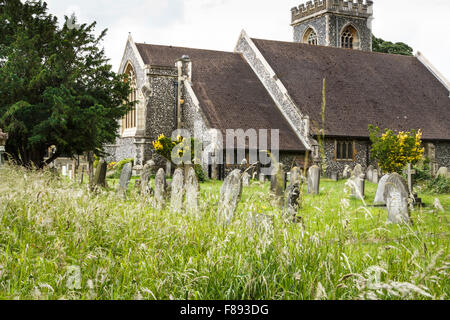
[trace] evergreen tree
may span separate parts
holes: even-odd
[[[101,43],[107,33],[105,29],[98,37],[93,34],[96,23],[77,25],[75,17],[65,17],[66,23],[61,28],[55,16],[48,13],[46,2],[39,1],[0,0],[0,128],[9,133],[7,151],[16,162],[25,166],[35,166],[41,169],[45,164],[44,159],[47,149],[51,146],[56,146],[56,154],[47,163],[62,155],[70,156],[94,151],[101,154],[103,144],[114,142],[119,126],[118,122],[134,104],[127,102],[130,89],[123,75],[115,74],[104,53]]]

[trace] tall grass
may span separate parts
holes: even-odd
[[[0,171],[0,299],[448,299],[450,291],[449,270],[450,266],[449,221],[450,195],[440,195],[439,199],[447,211],[443,213],[430,207],[413,213],[414,227],[388,225],[385,209],[365,207],[361,201],[349,200],[344,182],[321,181],[321,195],[315,196],[304,195],[299,213],[303,219],[302,224],[283,223],[280,210],[269,194],[269,185],[256,182],[245,188],[234,222],[225,226],[216,223],[216,212],[221,182],[210,182],[201,185],[200,214],[196,217],[164,210],[157,213],[152,207],[152,199],[139,197],[131,187],[126,201],[117,198],[113,189],[94,194],[85,186],[81,186],[47,172],[32,172],[14,167],[3,167]],[[252,216],[258,213],[273,216],[273,224],[269,219],[256,224]],[[367,203],[373,199],[377,186],[368,184]],[[425,202],[433,203],[435,195],[423,195]]]

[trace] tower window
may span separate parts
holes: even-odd
[[[318,45],[318,37],[315,31],[311,28],[309,28],[305,34],[304,36],[303,43],[306,43],[312,45]]]
[[[344,30],[341,35],[341,46],[342,48],[355,49],[358,47],[358,39],[357,32],[355,28],[351,26],[347,26]]]

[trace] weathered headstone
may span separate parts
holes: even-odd
[[[331,180],[335,181],[336,183],[339,179],[338,178],[338,173],[336,172],[332,172],[331,175]]]
[[[276,196],[281,197],[282,197],[284,192],[285,186],[285,173],[283,168],[283,164],[279,163],[277,165],[276,163],[272,171],[271,182],[271,190]]]
[[[372,180],[371,182],[375,184],[378,184],[379,180],[379,176],[378,171],[376,168],[374,171],[373,169],[372,176]]]
[[[292,184],[299,183],[300,185],[302,177],[301,176],[301,171],[299,167],[293,167],[290,172],[289,186],[290,185],[294,185]]]
[[[199,185],[197,177],[194,169],[190,168],[187,176],[185,189],[186,195],[186,204],[185,202],[186,212],[189,214],[196,214],[198,211],[198,203]]]
[[[244,172],[242,176],[242,180],[243,186],[250,186],[250,178],[251,178],[249,174],[246,172]]]
[[[298,201],[300,194],[299,183],[298,181],[290,184],[286,190],[285,201],[284,205],[283,212],[284,219],[289,220],[293,222],[297,221],[297,213],[299,205]]]
[[[126,198],[126,194],[127,190],[132,174],[132,163],[128,162],[124,166],[121,173],[117,190],[117,194],[122,198]]]
[[[346,165],[343,171],[343,174],[342,175],[344,179],[346,179],[350,178],[351,174],[351,170],[349,166],[347,165]]]
[[[386,200],[384,196],[384,194],[386,182],[388,180],[389,176],[390,175],[384,175],[380,180],[380,181],[378,184],[378,186],[374,202],[374,206],[385,206],[386,204]]]
[[[318,166],[314,165],[315,166],[310,167],[308,171],[307,180],[307,193],[310,194],[319,194],[320,180],[320,169]]]
[[[265,182],[265,175],[262,173],[260,173],[259,176],[259,181],[263,183]]]
[[[184,192],[184,173],[183,169],[179,168],[177,168],[174,173],[171,186],[171,211],[181,213],[183,204]]]
[[[141,176],[141,194],[143,195],[147,195],[151,193],[151,188],[149,184],[150,180],[150,176],[152,175],[154,167],[155,164],[153,160],[150,160],[144,165],[143,170]]]
[[[409,196],[408,187],[404,179],[397,173],[392,173],[389,177],[386,182],[385,191],[384,196],[386,199],[388,214],[388,220],[393,223],[406,223],[410,224],[411,222],[409,214]]]
[[[155,209],[159,210],[163,209],[165,203],[166,187],[166,182],[165,173],[164,169],[160,168],[157,173],[155,179],[154,201],[154,205]]]
[[[241,171],[238,168],[229,174],[226,178],[221,188],[219,205],[217,215],[218,213],[218,221],[227,224],[231,222],[233,218],[236,209],[241,197],[242,189]]]
[[[92,187],[98,186],[105,187],[106,187],[106,177],[107,165],[105,161],[100,161],[97,166],[94,177]],[[63,167],[63,171],[64,169],[66,167]]]
[[[62,166],[62,176],[67,176],[68,172],[67,174],[67,166],[63,165],[65,166]]]
[[[435,198],[434,203],[434,208],[439,211],[444,212],[445,212],[444,208],[438,198]]]
[[[373,181],[373,177],[374,167],[371,165],[370,164],[366,171],[366,179],[371,182]]]
[[[359,199],[364,200],[365,188],[365,181],[364,179],[365,175],[363,172],[361,164],[357,164],[354,169],[352,173],[351,179],[351,191],[352,189],[351,197]]]
[[[446,167],[441,167],[437,172],[437,174],[436,174],[438,177],[441,176],[446,178],[450,176],[449,175],[448,168]]]

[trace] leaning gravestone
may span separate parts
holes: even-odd
[[[171,186],[172,186],[171,191],[171,210],[174,212],[181,212],[183,204],[184,192],[184,173],[183,169],[179,168],[177,168],[174,173]]]
[[[386,200],[384,196],[384,194],[386,182],[388,180],[389,176],[390,175],[384,175],[381,179],[378,185],[378,186],[374,202],[374,206],[385,206],[386,204]]]
[[[197,177],[194,169],[190,168],[187,175],[186,182],[185,190],[186,194],[186,204],[185,202],[186,212],[189,214],[196,214],[198,211],[198,201],[199,185]]]
[[[393,223],[405,223],[410,224],[411,222],[409,214],[409,195],[407,183],[405,181],[398,173],[394,173],[389,176],[386,182],[384,196],[386,199],[388,214],[388,220]]]
[[[106,187],[106,179],[107,165],[105,161],[100,161],[97,166],[94,177],[93,181],[92,186],[93,187],[97,186]]]
[[[229,174],[226,178],[221,188],[219,205],[217,215],[218,213],[218,221],[227,224],[231,222],[233,218],[236,209],[241,197],[242,189],[241,171],[238,168]]]
[[[149,185],[150,179],[151,173],[152,175],[153,168],[155,164],[153,160],[150,160],[144,165],[143,170],[141,176],[141,193],[142,195],[146,195],[150,193],[151,189]]]
[[[164,169],[160,168],[157,173],[155,179],[154,201],[154,205],[155,209],[159,210],[163,209],[165,201],[166,184],[165,173]]]
[[[297,219],[297,213],[299,205],[298,202],[300,194],[299,182],[297,180],[297,182],[290,184],[286,190],[285,201],[284,205],[283,212],[284,219],[289,220],[295,222]]]
[[[124,165],[124,166],[121,173],[119,183],[117,190],[117,194],[123,198],[126,198],[126,194],[128,186],[129,183],[132,175],[132,164],[129,162]]]
[[[307,193],[310,194],[319,194],[320,180],[320,169],[318,166],[314,165],[315,166],[310,167],[308,171],[307,184]]]
[[[250,181],[251,175],[246,172],[244,172],[242,176],[242,180],[243,186],[250,186]]]
[[[351,197],[359,199],[364,200],[365,186],[365,182],[364,178],[365,174],[363,172],[361,164],[357,164],[354,169],[351,178],[351,191],[352,189]]]

